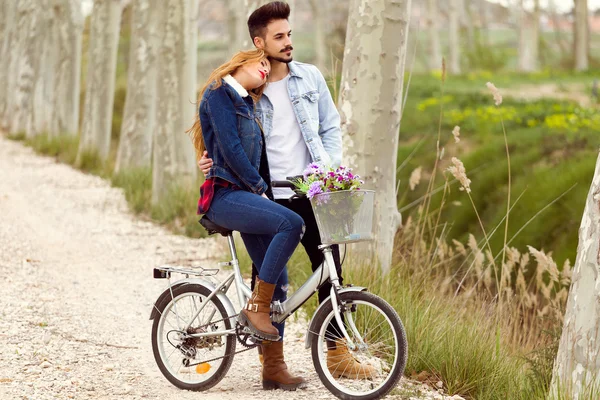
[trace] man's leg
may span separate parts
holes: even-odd
[[[311,262],[311,267],[313,272],[323,263],[324,259],[323,253],[318,247],[322,244],[316,220],[309,200],[305,198],[303,199],[296,199],[291,202],[287,200],[277,200],[277,202],[295,212],[303,218],[305,225],[305,232],[301,242]],[[332,253],[340,284],[343,283],[339,249],[339,245],[332,245]],[[330,296],[331,284],[327,282],[318,289],[318,299],[320,304]],[[338,338],[340,337],[340,331],[335,321],[333,321],[328,328],[327,333],[328,336]]]
[[[326,337],[331,340],[327,341],[328,352],[327,353],[327,365],[330,372],[335,378],[342,377],[353,379],[367,379],[376,375],[376,372],[373,367],[360,364],[352,355],[346,345],[341,339],[343,336],[336,321],[332,321],[327,328]],[[286,207],[295,212],[302,217],[305,223],[305,233],[301,241],[310,260],[313,272],[324,262],[324,256],[322,252],[318,247],[322,244],[316,220],[309,199],[298,199],[291,202],[278,200],[278,203]],[[338,244],[332,247],[332,253],[340,285],[343,283],[339,249]],[[318,299],[320,304],[330,296],[331,284],[328,281],[319,288],[318,295]]]

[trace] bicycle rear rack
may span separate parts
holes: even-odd
[[[162,265],[164,266],[157,267],[153,269],[153,277],[156,279],[169,279],[172,273],[184,274],[188,279],[191,276],[213,276],[217,274],[220,270],[219,268],[213,268],[209,269],[200,267],[195,267],[194,269],[190,269],[182,266],[174,266]]]

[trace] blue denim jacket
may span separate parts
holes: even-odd
[[[242,188],[260,195],[267,190],[267,185],[260,175],[259,171],[263,142],[260,128],[255,119],[253,99],[249,96],[242,98],[227,82],[223,81],[222,86],[212,90],[212,85],[206,90],[200,103],[199,114],[204,140],[209,158],[213,159],[213,165],[206,177],[210,178],[217,177],[228,181],[237,185]]]
[[[288,91],[300,128],[313,162],[319,163],[323,165],[337,167],[341,163],[342,155],[342,145],[340,125],[340,117],[323,76],[319,70],[313,65],[297,62],[289,62],[290,78],[288,82]],[[265,136],[268,141],[273,125],[273,106],[267,95],[263,95],[257,105],[256,114],[262,124]]]

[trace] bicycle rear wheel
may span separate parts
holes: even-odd
[[[393,389],[403,374],[407,358],[407,344],[405,331],[402,322],[394,309],[385,301],[376,295],[365,292],[346,292],[339,296],[346,308],[344,314],[345,326],[349,336],[359,348],[352,350],[348,349],[342,335],[334,325],[330,326],[331,322],[335,320],[331,301],[324,305],[314,317],[311,350],[314,367],[323,384],[339,399],[368,400],[381,398]],[[330,350],[334,342],[339,351]]]
[[[221,381],[228,371],[232,363],[236,345],[235,335],[214,336],[198,338],[188,338],[185,334],[227,330],[232,328],[233,322],[229,319],[225,308],[219,299],[214,295],[198,315],[199,307],[204,304],[211,291],[203,286],[194,284],[185,284],[173,288],[173,296],[166,296],[164,301],[156,305],[159,315],[153,320],[152,335],[152,346],[155,359],[160,370],[167,379],[175,386],[181,389],[196,391],[203,391],[211,388]],[[201,362],[219,357],[224,357],[213,361]]]

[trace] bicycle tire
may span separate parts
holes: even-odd
[[[347,292],[340,294],[340,300],[346,304],[351,304],[354,302],[360,302],[373,305],[380,310],[387,319],[396,334],[397,342],[397,353],[393,364],[393,368],[382,386],[376,390],[370,393],[362,395],[354,395],[340,390],[332,379],[336,379],[327,370],[326,362],[324,363],[323,357],[319,357],[320,347],[325,338],[319,333],[324,332],[323,326],[326,322],[328,325],[332,318],[333,310],[331,301],[328,301],[318,312],[314,317],[314,331],[308,333],[313,335],[311,343],[311,355],[315,369],[321,381],[333,395],[344,400],[369,400],[378,399],[386,395],[395,387],[402,376],[406,365],[408,350],[406,335],[404,327],[400,318],[394,309],[383,299],[371,293],[365,292]]]
[[[210,290],[202,285],[192,284],[184,284],[173,289],[173,296],[167,296],[161,303],[156,305],[159,315],[154,319],[152,329],[152,345],[154,357],[159,369],[168,381],[180,389],[194,391],[205,391],[215,386],[224,378],[232,364],[236,345],[236,338],[232,335],[225,335],[225,354],[228,354],[223,359],[216,372],[208,379],[202,382],[192,384],[184,382],[171,374],[162,359],[160,352],[158,341],[158,329],[164,316],[164,311],[173,301],[173,299],[177,300],[181,295],[188,293],[195,293],[199,294],[205,298],[211,294]],[[216,319],[222,319],[226,329],[231,329],[232,323],[222,302],[215,296],[209,300],[213,303],[220,316]]]

